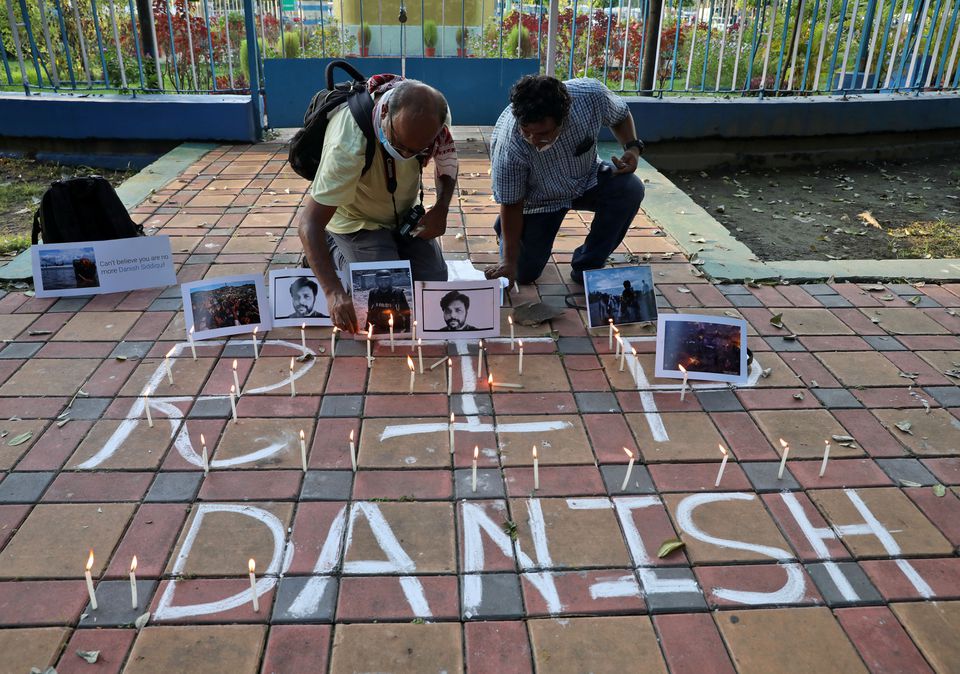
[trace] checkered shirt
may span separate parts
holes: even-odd
[[[571,108],[556,143],[546,151],[539,152],[523,138],[510,105],[500,115],[493,132],[491,142],[492,186],[495,202],[502,204],[513,204],[524,201],[524,213],[541,213],[569,209],[574,200],[596,185],[597,163],[596,142],[601,128],[620,124],[630,114],[626,102],[595,79],[584,78],[564,82],[571,97]]]

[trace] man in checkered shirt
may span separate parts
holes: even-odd
[[[569,209],[595,212],[588,237],[573,253],[571,279],[582,284],[584,270],[600,269],[625,236],[645,194],[642,182],[634,175],[643,145],[637,138],[634,121],[625,102],[594,79],[579,79],[562,82],[550,76],[532,75],[520,79],[511,90],[510,104],[500,116],[492,135],[491,150],[493,195],[501,210],[495,225],[501,244],[501,263],[485,268],[487,278],[504,277],[520,283],[532,283],[539,277],[551,256],[553,242]],[[601,128],[608,126],[624,149],[623,155],[606,163],[598,159],[596,145]]]

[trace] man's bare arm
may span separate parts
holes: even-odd
[[[449,206],[455,190],[456,182],[451,176],[441,175],[437,181],[437,196],[435,205],[429,209],[421,220],[422,230],[418,235],[421,239],[432,239],[441,236],[445,233]]]
[[[633,117],[631,113],[628,113],[624,120],[610,129],[621,146],[632,140],[636,140],[637,136]],[[637,169],[640,152],[638,148],[632,147],[619,158],[611,157],[611,161],[615,165],[616,169],[615,173],[632,173]]]
[[[500,217],[502,248],[501,261],[499,265],[493,265],[485,268],[485,276],[488,278],[506,277],[511,283],[516,282],[520,252],[520,246],[523,230],[523,201],[513,204],[501,204],[500,211]]]
[[[358,329],[356,314],[350,297],[344,289],[337,272],[326,238],[326,227],[336,210],[336,207],[319,204],[311,198],[307,200],[307,204],[298,224],[298,233],[311,270],[317,278],[326,297],[331,318],[336,327],[354,334]]]

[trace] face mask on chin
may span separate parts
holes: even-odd
[[[385,117],[382,113],[382,106],[386,103],[393,91],[389,90],[383,96],[378,103],[375,113],[376,113],[378,132],[378,138],[381,144],[390,157],[399,162],[405,162],[416,158],[416,156],[406,157],[402,156],[392,145],[385,135],[383,124]]]

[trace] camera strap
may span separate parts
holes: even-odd
[[[395,199],[395,192],[398,187],[396,169],[396,161],[385,151],[382,152],[384,160],[387,189],[391,196],[396,227],[399,229],[400,223],[400,218]],[[417,159],[419,174],[419,192],[420,202],[422,205],[424,199],[423,176],[423,172],[424,160],[418,155]]]

